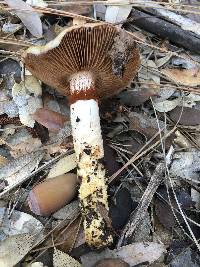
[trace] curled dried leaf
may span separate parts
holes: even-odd
[[[161,72],[168,77],[168,78],[176,83],[187,86],[196,86],[200,85],[200,73],[198,69],[199,68],[187,69],[171,69],[167,68],[161,71]]]
[[[49,131],[57,133],[58,131],[64,127],[64,125],[65,121],[69,118],[66,118],[61,114],[57,112],[43,108],[40,108],[36,110],[36,111],[32,116],[33,119],[47,128]]]
[[[176,108],[169,112],[170,119],[177,123],[187,126],[192,126],[199,125],[200,123],[200,110],[194,108],[186,107],[177,106]]]

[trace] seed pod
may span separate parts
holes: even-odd
[[[68,173],[68,174],[61,175],[47,180],[35,186],[30,192],[28,198],[28,203],[31,210],[33,212],[38,215],[50,215],[50,214],[55,212],[61,208],[66,204],[67,204],[73,199],[76,194],[77,190],[76,187],[77,181],[77,177],[76,175],[72,173]]]

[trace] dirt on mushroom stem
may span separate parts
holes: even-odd
[[[70,107],[71,111],[71,120],[73,136],[74,147],[77,157],[78,165],[77,174],[81,181],[81,184],[79,192],[80,201],[84,220],[85,238],[87,243],[91,246],[100,247],[108,245],[112,242],[112,236],[107,226],[106,220],[102,215],[98,208],[98,204],[101,203],[108,212],[107,189],[105,174],[105,169],[102,160],[104,156],[103,142],[101,132],[98,104],[93,79],[92,74],[88,72],[80,72],[72,77],[70,81],[71,98],[72,102]]]

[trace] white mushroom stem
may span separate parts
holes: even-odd
[[[100,124],[99,111],[97,100],[93,99],[88,99],[93,84],[93,80],[90,74],[86,73],[79,73],[71,79],[70,84],[71,95],[75,94],[77,99],[70,107],[71,111],[71,120],[73,139],[75,152],[77,157],[78,165],[77,175],[81,182],[79,193],[80,200],[82,211],[84,218],[84,228],[86,241],[90,246],[99,247],[104,246],[112,242],[112,237],[107,226],[105,215],[102,214],[102,210],[106,211],[108,215],[107,188],[105,174],[105,169],[102,162],[104,155],[103,143]],[[82,100],[78,100],[79,93],[82,96]],[[85,96],[85,100],[83,99],[83,95]]]

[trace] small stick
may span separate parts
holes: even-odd
[[[171,158],[174,152],[174,150],[172,146],[171,147],[166,157],[166,161],[164,162],[160,162],[157,166],[144,193],[135,211],[131,214],[129,222],[128,222],[123,231],[117,245],[118,249],[120,247],[131,238],[134,232],[137,228],[146,215],[147,210],[158,187],[164,179],[163,175],[166,169],[166,166],[169,166],[171,162]]]

